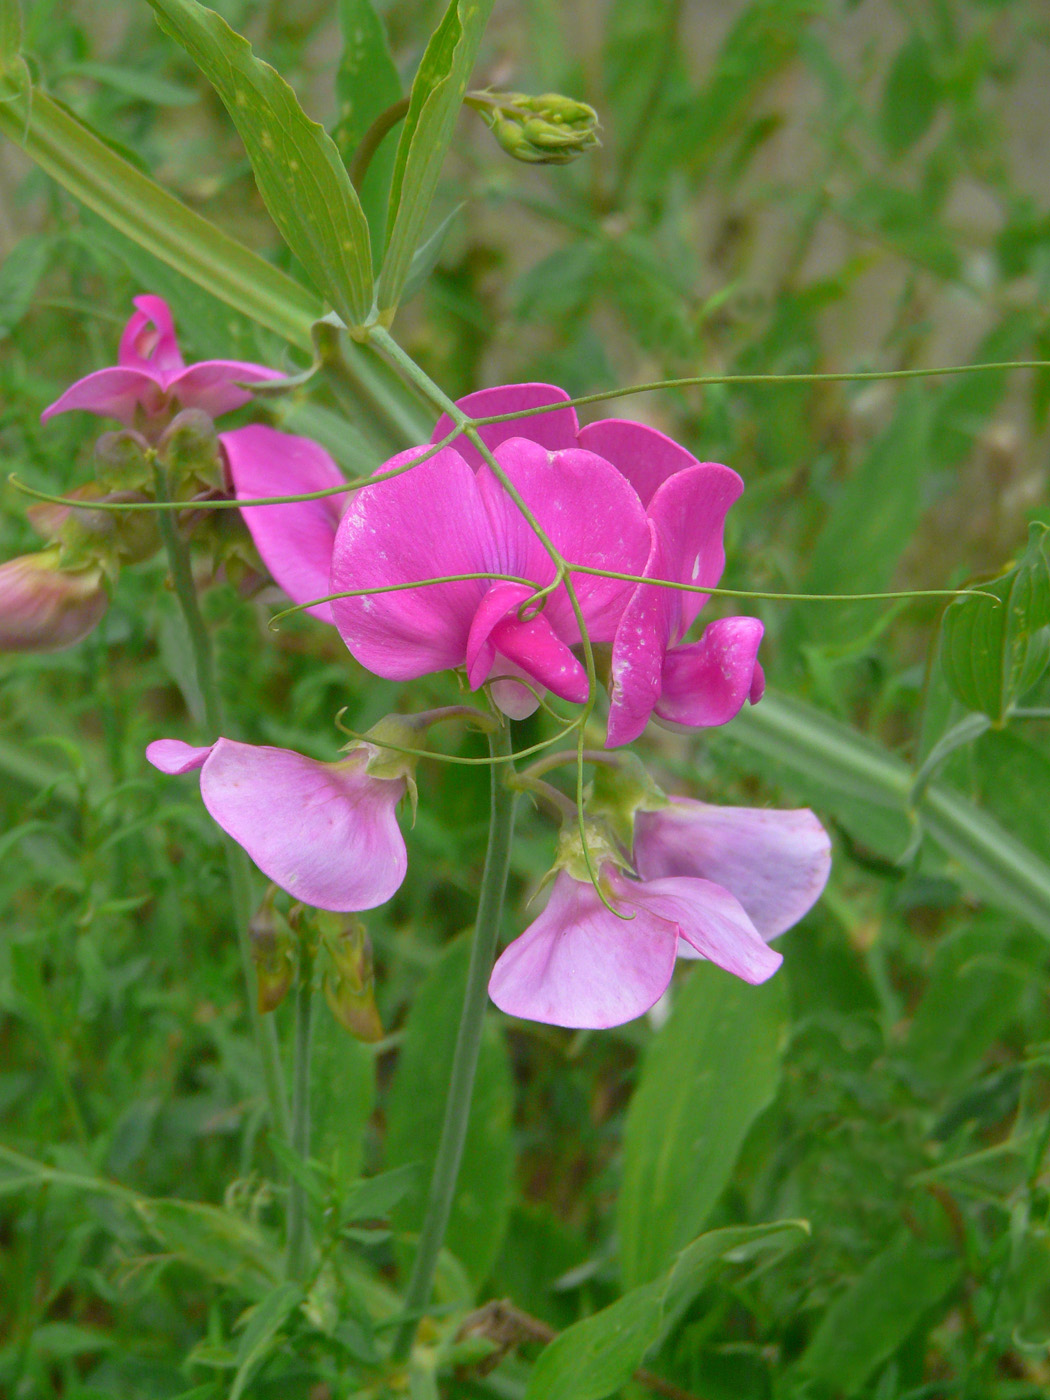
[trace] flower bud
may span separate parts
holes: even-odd
[[[278,887],[271,885],[258,910],[249,924],[249,935],[256,972],[258,1009],[262,1013],[273,1011],[281,1002],[291,988],[295,973],[296,963],[294,940],[288,923],[273,905]]]
[[[514,158],[530,163],[562,164],[570,161],[599,144],[597,133],[598,120],[596,112],[588,105],[557,94],[530,95],[513,93],[494,95],[492,111],[482,113],[502,148]]]
[[[73,645],[93,630],[105,612],[109,601],[103,582],[103,571],[96,566],[73,570],[59,567],[59,548],[52,548],[37,554],[17,557],[0,566],[0,651],[23,652],[48,652]]]
[[[358,920],[344,920],[334,915],[321,913],[318,917],[322,938],[331,960],[331,967],[324,973],[324,991],[329,1008],[342,1026],[357,1039],[372,1043],[382,1039],[383,1030],[375,1000],[372,949],[363,923]]]
[[[199,408],[186,408],[176,415],[157,444],[157,459],[168,474],[175,499],[185,500],[203,491],[225,491],[225,473],[213,420]]]

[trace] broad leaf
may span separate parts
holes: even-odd
[[[297,1283],[285,1282],[278,1285],[253,1308],[241,1337],[236,1356],[237,1370],[228,1400],[239,1400],[250,1382],[276,1346],[280,1329],[302,1298],[302,1289]]]
[[[390,195],[390,236],[379,282],[378,308],[388,322],[398,306],[416,249],[421,241],[426,221],[493,0],[452,0],[429,42],[414,79],[409,106],[397,151]]]
[[[786,983],[777,976],[759,988],[748,985],[710,964],[698,963],[678,992],[670,1019],[650,1045],[628,1114],[624,1138],[624,1167],[618,1214],[622,1278],[629,1288],[657,1278],[680,1248],[697,1234],[729,1180],[743,1139],[758,1113],[771,1102],[779,1081],[780,1057],[786,1026]]]
[[[372,304],[372,271],[368,228],[361,206],[334,144],[321,125],[307,118],[290,86],[273,68],[254,57],[250,44],[214,12],[191,0],[149,0],[164,31],[181,44],[215,89],[230,114],[245,145],[264,202],[287,243],[348,325],[361,325],[367,318]]]
[[[981,586],[982,592],[993,594],[1000,602],[984,596],[957,597],[946,610],[942,622],[941,651],[943,669],[951,690],[962,703],[996,721],[1003,719],[1010,707],[1041,675],[1050,656],[1050,565],[1047,552],[1048,527],[1037,523],[1030,526],[1028,547],[1021,559],[999,578]]]
[[[651,1348],[666,1336],[722,1264],[744,1262],[757,1253],[773,1249],[783,1253],[808,1237],[806,1222],[786,1221],[749,1227],[729,1227],[704,1234],[683,1249],[665,1276],[637,1287],[606,1308],[566,1329],[543,1351],[531,1375],[524,1400],[600,1400],[626,1383]]]
[[[466,980],[469,942],[461,937],[446,949],[416,995],[409,1017],[387,1108],[387,1167],[421,1163],[416,1189],[408,1193],[392,1212],[394,1228],[414,1233],[421,1226],[431,1167],[440,1134]],[[475,1286],[485,1281],[501,1245],[510,1209],[513,1159],[511,1128],[513,1089],[506,1049],[498,1023],[490,1019],[482,1042],[472,1100],[470,1121],[446,1241],[449,1250],[461,1261]]]

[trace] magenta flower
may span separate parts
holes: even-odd
[[[246,508],[241,511],[258,551],[274,579],[295,603],[304,603],[330,593],[329,578],[337,526],[349,499],[348,493],[308,501]],[[234,489],[238,499],[305,494],[343,484],[344,479],[336,463],[320,445],[307,438],[292,435],[261,425],[252,425],[219,435]],[[330,604],[324,603],[305,610],[326,622],[332,623]]]
[[[465,666],[471,689],[491,678],[521,676],[567,700],[582,704],[588,693],[586,671],[571,649],[582,638],[564,585],[550,593],[539,615],[522,621],[518,610],[536,589],[554,580],[554,563],[489,466],[472,462],[468,444],[448,448],[404,473],[358,490],[338,529],[331,579],[332,592],[372,587],[380,589],[456,574],[508,574],[530,581],[522,584],[481,578],[340,599],[332,605],[333,618],[351,653],[367,668],[386,678],[403,680],[454,667]],[[635,573],[643,567],[648,551],[648,530],[637,492],[615,467],[589,450],[572,445],[558,449],[516,436],[495,444],[496,459],[563,557],[577,564]],[[589,635],[594,642],[611,641],[631,584],[574,572],[572,579]],[[528,714],[537,702],[513,682],[497,691],[497,702],[514,715]],[[418,458],[418,450],[401,454],[385,465],[385,471]]]
[[[49,652],[73,645],[94,629],[107,609],[109,598],[100,568],[69,571],[58,568],[58,549],[51,549],[36,554],[17,557],[0,565],[0,652]]]
[[[76,382],[41,414],[42,422],[59,413],[79,409],[132,425],[140,415],[152,420],[183,408],[196,407],[214,418],[248,403],[252,395],[239,384],[282,377],[280,372],[256,364],[226,360],[206,361],[186,367],[178,348],[170,308],[161,297],[146,295],[134,299],[136,311],[127,323],[121,338],[117,366],[104,368]]]
[[[376,746],[363,744],[336,763],[322,763],[286,749],[249,745],[221,738],[213,745],[197,748],[176,740],[156,740],[145,750],[149,762],[166,774],[180,774],[199,769],[202,798],[212,818],[248,853],[263,873],[301,902],[337,912],[359,911],[375,907],[389,900],[404,880],[407,861],[405,845],[395,818],[396,805],[406,790],[405,778],[377,778],[366,771]]]
[[[723,532],[726,513],[744,487],[737,473],[717,463],[702,463],[658,430],[630,420],[604,419],[581,428],[565,393],[553,386],[535,383],[486,389],[465,397],[458,405],[473,417],[512,415],[547,404],[566,404],[549,412],[481,427],[479,434],[492,451],[512,437],[524,437],[554,452],[577,445],[610,463],[633,486],[647,514],[651,537],[643,576],[708,587],[716,587],[724,566]],[[764,677],[756,656],[764,628],[756,618],[730,617],[711,624],[696,643],[679,645],[706,601],[706,595],[654,586],[640,586],[629,596],[614,640],[611,679],[611,705],[607,742],[610,748],[630,742],[641,733],[651,714],[691,727],[720,725],[735,716],[746,698],[756,704],[764,690]],[[481,455],[468,443],[457,442],[457,450],[473,466],[480,467]],[[431,439],[437,442],[452,429],[451,419],[442,417]],[[621,572],[640,572],[622,563],[607,566]]]
[[[592,884],[560,870],[544,912],[498,958],[489,981],[489,997],[506,1013],[526,1019],[574,1028],[605,1029],[636,1018],[655,1004],[670,983],[677,955],[707,958],[751,984],[767,980],[781,963],[782,957],[768,947],[737,898],[721,886],[705,879],[677,877],[635,881],[607,862],[600,873],[604,891],[617,912],[609,912]]]

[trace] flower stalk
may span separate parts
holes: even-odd
[[[272,1130],[288,1142],[291,1128],[274,1022],[264,1018],[258,1007],[250,933],[253,905],[250,871],[246,857],[240,846],[224,833],[223,837],[234,919],[245,980],[249,1015],[262,1069]],[[223,731],[223,714],[210,637],[199,607],[187,548],[179,533],[173,511],[161,511],[160,530],[174,590],[189,635],[198,689],[203,703],[206,727],[212,737]],[[171,500],[168,479],[162,467],[154,462],[156,500]]]
[[[299,1161],[304,1162],[310,1155],[310,1059],[312,1035],[313,997],[313,953],[304,930],[300,934],[295,1004],[295,1029],[293,1051],[291,1146]],[[306,1190],[300,1175],[293,1175],[289,1183],[286,1252],[286,1273],[290,1280],[299,1281],[305,1277],[309,1260],[309,1233],[306,1215]]]
[[[392,1355],[403,1360],[410,1351],[420,1313],[427,1307],[439,1255],[446,1233],[467,1130],[487,1000],[487,985],[495,957],[508,872],[514,819],[515,794],[506,781],[500,762],[490,766],[490,827],[463,1004],[443,1122],[419,1243],[405,1297],[405,1319],[396,1335]],[[489,736],[490,757],[506,759],[512,749],[511,723],[507,722]]]

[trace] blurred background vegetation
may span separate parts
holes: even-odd
[[[401,340],[449,393],[534,377],[582,393],[678,375],[908,368],[1050,355],[1050,16],[1038,0],[733,0],[507,0],[496,7],[473,86],[571,93],[599,110],[604,145],[570,167],[545,170],[509,161],[474,114],[464,111],[433,222],[453,214],[435,272],[396,325]],[[182,643],[160,559],[126,572],[103,626],[73,651],[0,660],[0,1099],[5,1144],[68,1175],[50,1184],[0,1176],[0,1391],[15,1397],[108,1400],[228,1395],[246,1291],[148,1197],[209,1202],[267,1226],[282,1173],[267,1139],[218,842],[192,782],[159,779],[142,759],[149,739],[194,736],[195,697],[180,690]],[[784,1259],[727,1267],[648,1366],[706,1400],[959,1397],[1034,1400],[1050,1388],[1050,1208],[1045,937],[974,893],[966,873],[934,850],[903,859],[913,833],[906,813],[824,785],[820,774],[756,748],[731,728],[697,739],[652,732],[644,749],[669,788],[714,801],[813,805],[837,839],[828,895],[782,942],[785,1008],[762,1003],[784,1058],[710,1202],[702,1143],[665,1205],[669,1229],[807,1217],[813,1237]],[[729,525],[727,584],[773,591],[841,592],[949,586],[1002,569],[1046,510],[1050,373],[1014,372],[906,383],[724,386],[643,394],[593,414],[642,417],[746,479]],[[485,778],[479,769],[424,768],[407,885],[369,919],[386,1039],[374,1050],[320,1027],[313,1150],[334,1203],[332,1296],[248,1384],[249,1396],[351,1396],[370,1353],[367,1278],[388,1278],[420,1211],[417,1179],[356,1206],[346,1183],[425,1157],[447,1068],[433,1048],[452,1033],[484,836]],[[676,1099],[675,1061],[648,1020],[597,1036],[492,1019],[453,1231],[446,1299],[504,1297],[558,1330],[616,1297],[631,1093],[647,1066],[634,1132],[659,1135]],[[73,413],[41,427],[38,414],[73,379],[111,362],[133,295],[154,290],[171,301],[186,358],[235,357],[296,369],[285,346],[157,262],[68,198],[8,143],[0,148],[0,447],[3,470],[57,493],[88,479],[98,422]],[[265,214],[238,138],[212,92],[139,4],[32,0],[24,14],[34,76],[131,161],[266,256],[300,276]],[[762,603],[772,687],[864,732],[915,769],[958,715],[933,658],[940,606]],[[202,576],[236,737],[335,756],[337,710],[359,731],[399,704],[399,688],[361,672],[332,633],[302,616],[268,631],[276,591],[247,600],[226,580]],[[993,729],[953,755],[939,776],[1049,860],[1050,750],[1046,723],[1030,719]],[[339,14],[333,0],[229,0],[215,5],[294,86],[308,112],[338,131]],[[398,447],[386,422],[317,384],[261,409],[279,426],[319,438],[350,472],[366,471]],[[409,81],[439,6],[399,0],[380,5],[401,77]],[[522,813],[508,926],[516,930],[552,848],[549,828]],[[710,1074],[731,1079],[757,1013],[745,999],[702,1047]],[[492,1372],[442,1380],[442,1395],[519,1395],[531,1343]],[[699,968],[674,991],[700,1022],[731,996],[726,979]],[[0,557],[35,548],[22,497],[0,496]],[[413,686],[412,709],[455,697],[438,677]],[[136,1192],[134,1210],[97,1183]]]

